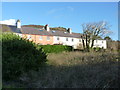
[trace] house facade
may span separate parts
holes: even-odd
[[[20,37],[25,38],[38,44],[43,45],[48,45],[46,44],[52,45],[59,44],[64,45],[73,46],[74,49],[77,49],[81,44],[82,46],[82,42],[81,35],[83,34],[77,33],[73,33],[71,29],[72,28],[68,28],[68,30],[64,31],[57,30],[53,30],[49,28],[49,25],[45,25],[44,27],[38,28],[31,27],[21,26],[21,24],[20,20],[17,20],[15,25],[7,25],[10,29],[11,27],[12,32],[20,36]],[[106,40],[95,40],[94,42],[94,46],[92,47],[98,47],[106,49],[107,47]]]

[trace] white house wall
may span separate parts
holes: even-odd
[[[65,45],[72,46],[75,48],[77,48],[77,47],[81,42],[82,44],[82,40],[78,38],[66,37],[57,36],[53,36],[53,44],[61,44]],[[68,38],[68,41],[66,41],[66,38]],[[59,38],[59,40],[56,39]],[[73,42],[72,40],[73,38]]]
[[[107,48],[107,44],[106,40],[95,40],[94,42],[94,46],[92,47],[98,47],[106,49]]]
[[[53,36],[53,44],[61,44],[71,46],[73,46],[75,50],[77,47],[78,46],[80,45],[78,44],[82,44],[82,39],[78,38],[66,37],[57,36]],[[107,44],[106,40],[95,40],[94,43],[93,47],[98,47],[106,49],[107,48]],[[66,41],[66,38],[68,38],[68,41]],[[56,39],[59,37],[59,40]],[[74,41],[71,40],[74,39]]]

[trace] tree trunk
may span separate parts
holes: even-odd
[[[94,38],[91,43],[92,43],[91,46],[91,48],[93,48],[94,42]]]
[[[84,39],[82,39],[83,47],[84,51],[85,50],[85,46]]]
[[[86,36],[86,51],[90,52],[89,51],[89,49],[88,38],[87,33]]]

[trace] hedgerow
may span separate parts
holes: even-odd
[[[41,46],[43,50],[47,53],[59,53],[65,51],[72,51],[73,49],[73,47],[72,46],[60,45],[40,45],[37,47],[41,48]]]

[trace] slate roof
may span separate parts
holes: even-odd
[[[8,25],[7,25],[11,30],[13,32],[17,33],[21,33],[21,29],[17,28],[16,26]]]
[[[69,37],[80,38],[82,34],[77,33],[79,34],[76,35],[75,33],[70,34],[70,33],[66,31],[67,32],[61,31],[56,31],[52,30],[48,32],[52,33],[53,36],[58,36]]]
[[[16,28],[16,26],[10,25],[0,24],[0,28],[2,28],[2,32],[8,31],[12,32],[17,33],[21,33],[21,29]],[[8,29],[9,29],[10,30],[8,30]]]
[[[30,34],[43,35],[52,35],[52,34],[45,30],[36,28],[28,27],[22,27],[21,32],[24,34]]]
[[[30,34],[39,35],[43,35],[56,36],[68,37],[81,38],[81,35],[83,34],[78,33],[74,33],[70,34],[70,33],[66,31],[67,32],[57,30],[59,31],[56,30],[53,30],[47,31],[42,28],[26,27],[22,26],[21,29],[16,28],[16,26],[8,25],[8,27],[10,27],[12,31],[12,32],[26,34]]]

